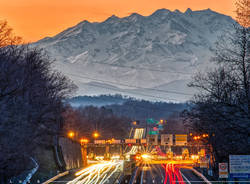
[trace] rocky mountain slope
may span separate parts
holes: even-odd
[[[57,70],[61,71],[72,79],[79,88],[78,95],[118,94],[118,93],[148,100],[181,101],[188,100],[195,91],[189,88],[185,85],[190,81],[192,75],[198,70],[203,70],[212,65],[209,61],[218,36],[222,34],[225,30],[231,29],[234,21],[231,17],[220,14],[209,9],[198,11],[193,11],[189,8],[183,13],[177,10],[172,12],[166,9],[161,9],[148,16],[143,16],[135,13],[123,18],[112,16],[103,22],[92,22],[84,21],[64,31],[53,37],[48,37],[32,44],[46,49],[51,57],[56,59],[54,66]]]

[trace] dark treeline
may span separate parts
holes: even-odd
[[[6,184],[11,177],[16,176],[25,170],[35,167],[31,160],[36,160],[35,149],[43,147],[49,148],[53,146],[53,138],[59,134],[63,123],[62,114],[64,110],[63,100],[65,100],[75,87],[69,80],[59,73],[51,70],[51,60],[40,50],[32,48],[26,45],[22,45],[19,37],[13,36],[12,31],[5,21],[0,22],[0,113],[0,183]]]
[[[93,133],[97,131],[100,135],[99,139],[103,139],[118,138],[116,139],[124,138],[128,136],[129,129],[131,120],[125,117],[119,117],[114,114],[111,109],[108,109],[104,107],[98,108],[100,107],[89,106],[85,107],[73,108],[68,106],[66,110],[63,115],[64,121],[63,132],[68,132],[73,131],[76,135],[74,138],[77,140],[81,138],[86,138],[93,141]]]
[[[119,95],[101,95],[99,96],[82,96],[74,97],[68,100],[67,102],[68,102],[74,107],[82,107],[92,105],[90,106],[95,106],[99,107],[103,106],[107,109],[111,109],[114,115],[121,117],[127,117],[133,120],[144,120],[148,118],[152,118],[156,119],[167,118],[173,114],[178,113],[182,111],[186,108],[187,108],[187,104],[183,103],[160,102],[152,102],[143,100],[139,100],[137,99]]]
[[[179,115],[187,106],[187,104],[183,104],[162,102],[152,102],[143,100],[139,100],[132,98],[128,97],[124,97],[120,95],[102,95],[98,96],[82,96],[74,97],[66,101],[70,104],[64,115],[65,123],[65,127],[64,125],[65,132],[73,131],[77,132],[76,140],[82,137],[93,139],[92,135],[94,131],[99,131],[101,136],[100,139],[108,139],[113,137],[119,139],[128,137],[129,128],[131,127],[131,121],[139,120],[142,124],[146,122],[146,119],[151,118],[158,120],[163,119],[167,120],[168,124],[166,131],[171,132],[180,132],[180,130],[185,130],[181,119]],[[100,107],[100,104],[111,104],[109,105],[105,105]],[[72,105],[73,107],[69,106]]]
[[[71,105],[71,106],[75,107],[86,106],[91,106],[91,105],[99,107],[114,104],[121,104],[128,100],[132,100],[132,98],[124,96],[117,94],[115,95],[108,95],[90,96],[79,96],[73,97],[67,100]]]
[[[178,113],[184,110],[187,106],[186,104],[171,103],[159,102],[152,102],[141,100],[140,101],[134,100],[130,100],[120,105],[116,104],[106,106],[107,108],[112,109],[112,110],[116,115],[120,116],[124,116],[137,120],[145,120],[149,118],[153,118],[158,120],[161,119],[166,119],[173,114]]]
[[[250,27],[249,10],[250,6],[249,1],[243,0],[239,0],[237,3],[237,16],[239,24],[232,25],[232,32],[225,32],[223,36],[218,41],[212,61],[217,64],[217,68],[213,69],[204,73],[198,73],[189,85],[198,89],[200,93],[196,94],[193,100],[193,107],[188,111],[184,111],[184,117],[186,117],[186,123],[195,131],[199,133],[209,133],[209,139],[204,141],[207,145],[212,145],[212,152],[215,163],[214,168],[218,170],[218,162],[228,162],[228,156],[231,154],[250,154]]]
[[[66,137],[66,133],[71,132],[71,131],[75,133],[74,139],[78,140],[82,138],[87,138],[93,141],[93,134],[96,130],[100,135],[99,139],[106,139],[115,138],[119,139],[128,137],[129,130],[130,130],[132,121],[139,120],[142,126],[146,121],[146,119],[151,118],[158,120],[163,119],[167,120],[167,126],[165,127],[165,131],[170,132],[181,132],[179,131],[185,132],[181,117],[179,115],[181,111],[187,105],[181,104],[155,103],[144,101],[129,100],[123,104],[119,105],[114,105],[99,107],[94,106],[90,106],[80,107],[74,108],[69,105],[67,106],[66,110],[63,114],[64,122],[63,131]]]

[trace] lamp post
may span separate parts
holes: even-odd
[[[92,135],[94,139],[94,141],[101,135],[96,131],[95,130],[92,134]],[[91,150],[92,153],[92,151],[95,152],[96,148],[97,147],[93,147]]]
[[[68,137],[72,139],[74,138],[75,134],[75,132],[71,131],[68,132]]]
[[[90,141],[87,139],[82,138],[81,140],[80,138],[81,150],[83,165],[83,167],[86,167],[87,165],[87,143]]]
[[[95,131],[93,134],[93,137],[96,139],[100,136],[98,132]]]

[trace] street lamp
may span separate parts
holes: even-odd
[[[94,132],[93,135],[94,138],[98,138],[100,136],[98,132]]]
[[[69,133],[68,131],[68,136],[69,138],[73,138],[75,135],[76,134],[72,131],[70,131]]]

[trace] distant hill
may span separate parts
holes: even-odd
[[[102,106],[108,109],[111,109],[114,114],[121,117],[123,116],[129,118],[136,120],[144,120],[148,118],[163,119],[165,119],[173,115],[173,114],[177,114],[187,108],[187,104],[183,103],[177,103],[157,102],[153,102],[126,97],[124,97],[120,95],[113,95],[115,96],[107,95],[103,95],[99,96],[80,96],[69,99],[68,102],[69,103],[74,107],[78,107],[95,106],[100,107]]]
[[[130,100],[132,100],[133,99],[125,96],[120,95],[116,94],[118,95],[109,95],[91,96],[78,96],[68,99],[68,101],[66,102],[70,103],[70,105],[74,107],[78,107],[83,106],[81,107],[89,106],[93,106],[100,107],[115,104],[122,104],[127,101]]]

